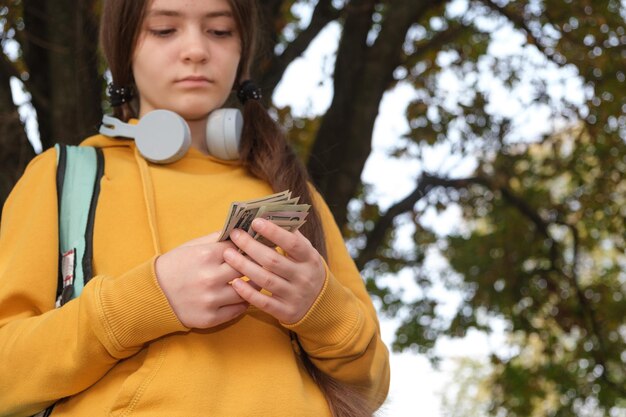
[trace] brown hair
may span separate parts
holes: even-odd
[[[268,182],[274,191],[279,192],[288,189],[302,201],[312,205],[312,210],[301,230],[323,257],[327,258],[324,234],[320,218],[314,204],[306,170],[288,143],[283,132],[259,101],[248,99],[243,107],[244,123],[240,148],[240,160],[252,174]],[[150,0],[105,0],[101,25],[101,46],[108,63],[114,85],[129,86],[133,84],[132,59],[142,23]],[[303,363],[326,397],[334,417],[369,417],[374,413],[369,400],[354,387],[341,383],[318,369],[306,355],[302,355]],[[241,57],[234,89],[243,81],[249,78],[257,47],[259,21],[256,0],[229,0],[241,39]],[[114,115],[125,121],[137,116],[136,103],[126,103],[114,108]]]

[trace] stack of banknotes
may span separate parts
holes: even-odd
[[[228,240],[231,232],[235,229],[240,229],[245,231],[260,242],[266,245],[273,247],[276,245],[256,233],[251,227],[252,221],[256,218],[260,218],[268,220],[284,229],[292,232],[297,230],[304,224],[310,208],[309,204],[298,204],[299,197],[291,197],[291,191],[287,190],[282,192],[252,200],[231,203],[230,209],[218,241],[223,241]]]

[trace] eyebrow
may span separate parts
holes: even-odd
[[[184,14],[175,10],[159,9],[153,9],[148,12],[146,17],[161,16],[180,17]],[[206,13],[203,18],[228,17],[232,18],[233,16],[232,12],[225,10],[220,11],[214,11]]]

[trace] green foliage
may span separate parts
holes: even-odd
[[[397,82],[411,83],[417,96],[405,109],[410,131],[391,153],[396,158],[420,161],[423,150],[443,145],[457,156],[473,158],[477,167],[470,178],[444,186],[431,186],[412,210],[413,251],[404,250],[405,265],[396,257],[389,263],[387,253],[397,246],[397,230],[388,232],[375,260],[370,261],[364,271],[370,289],[383,303],[382,311],[389,311],[403,319],[393,347],[427,353],[436,361],[435,346],[439,337],[463,337],[469,329],[489,330],[492,319],[505,322],[511,356],[493,356],[488,383],[491,389],[487,412],[499,416],[552,416],[621,415],[626,409],[626,180],[626,69],[626,4],[617,0],[585,1],[563,0],[517,1],[480,1],[454,2],[468,6],[461,12],[435,8],[415,25],[405,45],[406,62],[396,73]],[[545,106],[555,123],[544,136],[525,136],[513,114],[494,107],[493,88],[514,92],[524,87],[528,106]],[[464,223],[457,233],[439,237],[419,220],[429,209],[440,211],[453,206],[460,207]],[[582,80],[582,104],[571,101],[572,94],[553,94],[555,80],[546,78],[545,66],[565,70]],[[509,24],[525,36],[517,53],[499,55],[491,53],[492,30]],[[422,291],[416,299],[409,300],[380,277],[392,271],[410,270]],[[362,225],[386,214],[384,208],[361,203],[353,214],[350,237],[357,241],[367,228]],[[443,315],[430,289],[439,283],[462,298],[453,317]],[[450,268],[443,272],[431,272],[422,261],[430,250],[444,255]],[[448,173],[430,172],[430,176],[448,177]],[[459,80],[456,89],[449,80]],[[367,201],[367,193],[357,199]]]
[[[491,366],[479,360],[464,358],[459,358],[454,361],[454,366],[449,384],[450,389],[444,394],[442,405],[443,415],[450,417],[484,417],[488,415],[489,401],[492,396],[490,377],[492,370]]]
[[[461,337],[468,328],[480,328],[481,314],[506,319],[510,331],[520,336],[510,343],[522,350],[530,337],[539,339],[535,355],[542,366],[526,363],[515,358],[498,362],[497,376],[494,380],[494,410],[505,409],[511,415],[528,416],[550,395],[558,397],[558,415],[579,415],[581,402],[593,400],[606,412],[623,397],[626,384],[625,351],[626,283],[624,245],[626,226],[622,212],[624,193],[614,192],[626,186],[623,170],[618,177],[606,173],[613,169],[603,163],[608,158],[602,145],[590,138],[584,129],[579,128],[545,139],[542,143],[516,146],[497,155],[492,162],[483,164],[481,172],[494,172],[487,184],[473,187],[459,201],[472,232],[466,236],[449,236],[446,256],[452,268],[463,275],[465,284],[471,287],[445,333]],[[626,155],[626,148],[616,154]]]

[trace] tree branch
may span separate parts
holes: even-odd
[[[484,186],[492,191],[500,191],[503,198],[534,224],[539,233],[551,242],[550,252],[551,264],[551,269],[559,273],[573,284],[581,311],[581,315],[590,333],[596,337],[598,346],[593,355],[595,361],[603,367],[604,371],[601,378],[612,390],[626,397],[626,391],[623,386],[612,379],[606,364],[607,348],[594,307],[589,303],[578,281],[577,267],[579,258],[578,254],[579,246],[579,234],[576,226],[562,222],[553,222],[570,228],[573,238],[574,251],[571,275],[558,266],[558,252],[559,244],[550,236],[549,229],[550,222],[545,220],[520,197],[504,186],[496,186],[493,182],[486,178],[478,176],[460,179],[449,179],[434,176],[424,173],[418,181],[417,187],[407,196],[402,200],[391,206],[384,215],[380,217],[374,228],[366,236],[366,246],[359,254],[355,260],[359,270],[363,269],[368,262],[376,257],[376,251],[384,241],[389,231],[393,226],[393,220],[398,216],[411,210],[417,202],[435,188],[439,187],[459,189],[475,184]]]
[[[590,329],[592,334],[596,336],[598,344],[598,348],[593,356],[594,360],[603,367],[604,371],[601,377],[614,391],[626,398],[626,388],[621,384],[615,382],[609,373],[610,371],[607,367],[605,358],[608,356],[605,341],[601,331],[601,326],[594,308],[588,301],[580,285],[578,277],[579,245],[580,238],[578,230],[576,226],[563,222],[558,223],[565,226],[571,231],[573,240],[573,250],[572,271],[571,275],[562,274],[571,281],[575,289],[578,301],[581,307],[583,318],[587,321],[587,325]]]
[[[338,50],[334,75],[334,96],[330,107],[322,119],[307,165],[312,179],[328,203],[339,226],[346,223],[347,205],[356,192],[364,165],[371,151],[371,141],[373,129],[383,95],[393,84],[393,74],[404,58],[403,47],[409,29],[435,7],[444,5],[449,0],[431,0],[419,2],[408,0],[387,1],[379,34],[373,45],[368,46],[377,2],[373,0],[358,0],[350,3],[352,7],[346,11],[344,28]]]
[[[377,222],[374,228],[366,234],[366,246],[360,251],[358,256],[355,260],[358,269],[363,270],[365,264],[376,256],[376,252],[384,240],[389,230],[392,228],[394,219],[400,215],[411,210],[414,206],[426,193],[426,186],[424,181],[418,181],[417,188],[402,200],[391,206],[381,218]]]
[[[267,97],[271,97],[275,88],[282,78],[287,67],[305,51],[313,40],[327,24],[336,19],[340,16],[341,11],[333,7],[331,0],[320,0],[315,8],[309,25],[291,42],[288,45],[281,55],[277,56],[273,55],[268,69],[265,71],[261,81],[261,85]]]
[[[395,218],[411,210],[420,199],[424,197],[434,188],[439,186],[443,187],[462,188],[474,183],[483,183],[484,179],[477,177],[473,177],[462,179],[447,179],[434,176],[424,173],[418,181],[415,189],[403,199],[393,205],[381,216],[372,230],[366,234],[366,244],[355,260],[357,266],[361,271],[368,262],[376,257],[376,251],[384,241],[389,231],[393,226],[393,222]]]

